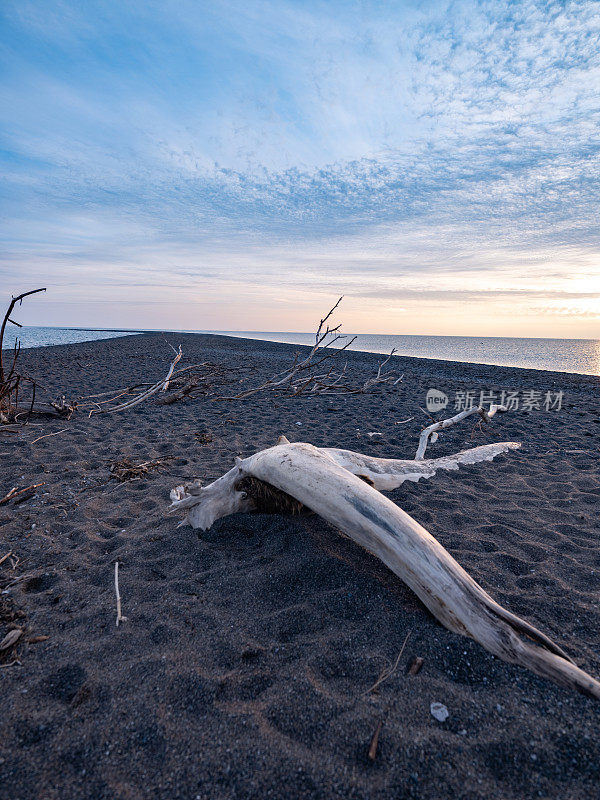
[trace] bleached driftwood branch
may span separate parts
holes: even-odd
[[[115,563],[114,577],[114,581],[116,598],[116,626],[117,628],[122,621],[127,621],[127,617],[122,615],[121,600],[120,592],[119,587],[119,563],[117,560]]]
[[[483,445],[436,459],[420,459],[410,460],[379,458],[339,448],[320,448],[340,466],[371,484],[375,488],[382,491],[391,491],[406,481],[418,482],[421,478],[426,479],[434,476],[438,470],[453,471],[461,466],[492,460],[498,455],[520,447],[521,443],[508,441]],[[234,490],[237,472],[235,467],[210,485],[204,486],[199,482],[177,487],[171,491],[171,511],[191,509],[183,520],[193,527],[207,529],[219,518],[238,512],[253,511],[252,504],[242,492]],[[469,415],[463,412],[448,421],[452,424]],[[291,444],[285,436],[280,436],[277,445]],[[496,410],[491,407],[486,417],[494,416]],[[242,461],[238,457],[236,465]]]
[[[272,489],[292,498],[321,516],[378,557],[413,590],[441,623],[451,631],[473,638],[488,650],[506,661],[524,666],[541,676],[600,700],[600,683],[576,666],[566,654],[543,633],[499,605],[477,584],[428,531],[373,487],[339,463],[336,457],[355,467],[373,466],[377,460],[344,451],[324,451],[305,443],[291,444],[282,438],[279,444],[243,460],[239,459],[233,469],[207,487],[178,487],[171,492],[172,510],[186,510],[186,520],[194,527],[206,529],[218,518],[237,511],[249,511],[257,508],[255,500],[239,489],[250,479],[261,482],[267,492]],[[403,477],[397,462],[385,473],[373,473]],[[455,466],[460,463],[464,453],[455,458]]]
[[[380,363],[377,372],[375,376],[365,381],[362,388],[362,393],[368,393],[375,385],[389,383],[394,386],[401,382],[403,378],[403,374],[399,376],[394,372],[382,374],[382,370],[397,352],[396,348],[392,348],[391,352],[384,361]]]
[[[143,402],[153,395],[160,391],[164,391],[168,388],[170,380],[176,365],[182,357],[182,350],[180,345],[174,359],[170,365],[167,375],[162,379],[143,392],[138,395],[134,398],[118,405],[97,411],[96,413],[111,413],[118,412],[129,409]],[[95,413],[93,409],[90,414]]]
[[[519,442],[502,442],[488,444],[459,452],[455,454],[434,459],[418,460],[407,460],[378,458],[347,450],[332,448],[322,448],[336,463],[359,477],[367,478],[375,488],[381,491],[390,491],[398,487],[405,481],[415,482],[432,477],[440,470],[450,471],[459,469],[460,466],[492,460],[496,456],[521,446]]]
[[[343,295],[320,321],[315,336],[315,342],[308,354],[302,360],[297,352],[291,366],[278,373],[262,384],[242,392],[232,397],[221,399],[234,400],[246,399],[257,393],[265,390],[292,389],[292,394],[298,394],[305,388],[303,378],[310,383],[319,379],[325,379],[323,375],[318,376],[312,371],[326,361],[338,355],[345,350],[352,344],[356,337],[354,337],[341,347],[332,349],[333,345],[346,337],[339,333],[342,324],[330,327],[328,321],[338,307],[343,297]]]
[[[372,377],[367,379],[362,385],[354,386],[344,381],[347,368],[347,362],[344,366],[343,370],[339,373],[334,372],[333,368],[327,373],[320,375],[312,375],[293,382],[291,386],[293,395],[297,396],[303,393],[317,395],[364,394],[369,393],[375,386],[386,384],[395,386],[402,381],[403,376],[395,372],[382,373],[382,370],[396,352],[394,348],[390,353],[378,366],[376,374]]]
[[[438,470],[453,471],[462,466],[492,460],[498,455],[521,446],[519,442],[501,442],[476,447],[448,456],[420,461],[379,458],[347,450],[334,448],[318,448],[339,466],[367,482],[379,491],[390,491],[401,486],[404,481],[416,482],[433,477]],[[234,513],[254,511],[254,506],[244,492],[234,489],[239,479],[237,468],[242,460],[236,457],[236,466],[212,483],[204,486],[198,481],[177,487],[170,492],[172,503],[169,511],[187,511],[182,523],[205,530],[211,527],[216,520]],[[284,435],[278,439],[278,445],[289,445],[289,441]]]
[[[347,362],[340,371],[334,360],[356,340],[355,336],[340,347],[333,346],[346,337],[339,333],[341,325],[329,326],[328,321],[344,298],[340,297],[335,304],[321,320],[316,331],[314,344],[304,358],[300,359],[300,354],[296,353],[292,364],[263,383],[232,396],[217,398],[221,400],[243,400],[263,391],[275,391],[287,393],[295,398],[301,395],[317,395],[364,394],[372,390],[375,386],[386,384],[394,386],[401,382],[403,376],[395,372],[383,372],[384,368],[396,352],[395,348],[379,365],[376,374],[358,386],[350,384],[346,378]],[[317,368],[329,361],[323,372],[319,372]]]
[[[185,397],[199,393],[207,394],[212,382],[216,378],[222,381],[226,370],[222,365],[209,362],[202,362],[174,370],[170,376],[168,389],[175,390],[159,400],[158,405],[169,405]],[[103,410],[101,406],[113,404],[122,397],[130,395],[141,389],[144,395],[147,390],[157,386],[149,382],[142,382],[137,384],[119,388],[87,396],[80,399],[77,404],[78,409],[92,409],[91,413],[96,413]]]
[[[507,411],[507,407],[502,405],[491,404],[488,411],[481,406],[478,407],[474,406],[464,410],[452,417],[437,422],[425,428],[421,433],[415,459],[420,460],[424,458],[426,449],[429,442],[435,443],[439,437],[438,431],[445,429],[474,414],[478,414],[483,421],[487,422],[498,412],[503,412]]]

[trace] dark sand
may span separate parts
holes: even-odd
[[[496,417],[486,433],[469,421],[448,431],[428,453],[432,456],[495,440],[521,440],[522,450],[398,489],[391,498],[423,524],[498,601],[553,636],[588,672],[600,677],[600,592],[599,509],[600,380],[590,377],[402,358],[403,385],[367,396],[293,400],[259,396],[245,402],[217,403],[201,398],[161,407],[152,401],[124,414],[45,421],[16,435],[0,434],[0,497],[13,486],[45,482],[33,500],[0,506],[0,557],[11,549],[21,560],[13,571],[10,558],[0,566],[1,586],[20,576],[29,576],[1,595],[0,638],[16,624],[26,628],[21,643],[0,658],[22,664],[0,669],[0,797],[9,800],[257,798],[595,798],[600,792],[600,705],[496,659],[475,643],[444,630],[393,573],[315,516],[234,515],[201,535],[166,514],[169,489],[189,478],[219,476],[234,459],[273,444],[278,436],[400,458],[414,457],[427,389],[517,389],[564,390],[565,400],[561,412],[517,412]],[[252,372],[255,381],[283,367],[297,347],[211,336],[149,335],[25,351],[21,363],[53,392],[79,396],[163,375],[171,355],[164,340],[183,345],[186,364],[208,360],[233,366],[236,380]],[[140,461],[169,457],[174,459],[142,480],[122,484],[110,479],[110,463],[125,456]],[[378,357],[351,353],[349,369],[357,378],[371,374]],[[115,628],[114,561],[119,560],[125,624]],[[387,664],[394,661],[409,635],[398,669],[374,694],[365,694]],[[367,759],[368,744],[381,718],[385,718],[375,763]],[[446,704],[450,717],[441,724],[429,712],[434,701]],[[417,677],[406,676],[406,666],[417,655],[425,661]],[[65,429],[63,433],[32,443],[36,437]]]

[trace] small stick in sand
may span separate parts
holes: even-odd
[[[0,507],[10,500],[13,500],[17,497],[40,487],[47,485],[45,483],[32,483],[31,486],[27,486],[23,489],[18,489],[15,485],[0,501]],[[14,504],[19,503],[32,499],[29,497],[22,497],[21,500],[16,500]],[[34,492],[30,497],[33,497]]]
[[[4,497],[0,499],[0,505],[1,505],[9,501],[17,491],[19,487],[13,487]]]
[[[0,558],[0,564],[1,564],[5,561],[12,555],[12,551],[9,551],[9,552]]]
[[[2,592],[4,592],[16,585],[22,581],[36,576],[38,574],[33,572],[27,573],[17,577],[2,587]]]
[[[406,636],[396,660],[392,666],[384,669],[377,680],[364,694],[364,696],[372,692],[376,689],[386,680],[394,674],[398,667],[399,662],[402,655],[411,632],[410,630]]]
[[[30,442],[30,444],[33,444],[43,439],[57,435],[64,432],[68,430],[69,429],[61,429],[61,430],[51,433],[38,437]]]
[[[31,485],[19,490],[17,487],[13,487],[0,501],[0,505],[7,503],[12,499],[16,498],[31,490],[35,490],[41,486],[45,485],[45,482],[40,483]],[[21,502],[27,499],[31,499],[28,497],[26,497],[21,500],[15,502]]]
[[[117,560],[115,563],[115,583],[116,603],[117,609],[116,626],[118,627],[120,622],[128,620],[122,615],[121,606],[121,600],[119,588],[119,575],[118,573],[119,563]]]
[[[407,674],[413,676],[417,675],[420,671],[423,665],[424,661],[423,657],[415,657],[411,663]]]
[[[368,752],[368,757],[370,761],[374,762],[376,758],[378,745],[381,732],[385,721],[390,711],[393,704],[391,702],[385,711],[376,728],[371,740]],[[372,691],[395,672],[397,668],[409,637],[412,631],[408,631],[404,641],[393,667],[383,671],[378,680],[368,691],[366,694]],[[423,659],[415,659],[415,661],[420,660],[422,665]]]
[[[384,722],[383,717],[379,722],[371,740],[370,746],[368,752],[368,757],[371,761],[375,761],[378,746],[379,738]]]

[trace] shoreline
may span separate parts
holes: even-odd
[[[25,347],[21,352],[39,351],[51,348],[72,347],[91,343],[112,341],[144,336],[183,336],[216,338],[226,340],[239,341],[253,345],[274,345],[289,348],[294,352],[299,348],[310,349],[310,345],[281,342],[263,339],[254,339],[217,333],[203,333],[168,331],[122,331],[127,335],[109,337],[105,339],[97,339],[78,342],[53,344]],[[396,354],[393,357],[410,362],[438,365],[450,365],[459,367],[513,371],[557,378],[587,379],[598,382],[600,387],[600,375],[527,367],[508,366],[499,364],[490,364],[483,362],[474,362]],[[349,356],[369,356],[379,360],[386,354],[371,351],[350,349],[343,352]],[[10,348],[4,348],[4,352],[10,352]],[[91,329],[72,329],[76,330],[93,330]],[[577,341],[589,341],[587,340],[573,340]]]

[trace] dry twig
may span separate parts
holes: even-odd
[[[365,694],[367,694],[373,691],[386,680],[393,675],[397,668],[411,632],[409,630],[403,643],[394,665],[382,671],[381,675],[375,683]],[[386,718],[390,711],[392,704],[390,703],[377,726],[371,740],[368,752],[368,759],[375,762],[380,735]]]
[[[0,385],[4,384],[6,379],[2,355],[3,343],[6,325],[9,321],[10,322],[18,327],[22,327],[20,324],[9,318],[17,302],[21,305],[24,298],[37,293],[46,291],[45,287],[29,291],[12,298],[0,328]],[[11,368],[11,373],[13,370],[15,365],[13,361],[13,365]],[[18,356],[18,348],[16,353]]]
[[[410,630],[407,634],[400,650],[394,664],[384,669],[377,680],[363,695],[364,696],[376,690],[381,684],[392,676],[396,672],[402,655],[411,632]]]
[[[292,365],[262,384],[231,397],[218,399],[225,400],[236,400],[245,399],[259,392],[266,390],[291,390],[293,395],[297,395],[306,388],[305,384],[331,377],[331,372],[316,376],[313,371],[317,366],[338,355],[352,344],[356,336],[341,347],[332,349],[332,345],[346,337],[339,333],[342,324],[330,327],[328,321],[344,297],[340,297],[334,305],[320,322],[315,335],[315,342],[311,349],[304,359],[300,359],[300,352],[296,353]],[[341,376],[334,376],[335,383],[340,380]]]
[[[37,293],[46,291],[45,287],[30,291],[12,298],[0,329],[0,424],[14,423],[27,424],[32,414],[70,419],[76,407],[76,403],[67,402],[64,396],[59,400],[46,403],[36,404],[36,393],[39,386],[34,379],[17,371],[17,364],[21,347],[20,342],[16,341],[13,351],[11,367],[7,370],[3,364],[2,353],[3,343],[6,325],[10,322],[20,328],[22,326],[10,317],[15,305],[22,302],[24,298]],[[27,385],[31,396],[23,406],[23,390]]]
[[[2,591],[4,592],[9,589],[16,585],[24,580],[35,577],[37,573],[31,572],[33,573],[27,573],[19,576],[10,581],[2,586]]]
[[[119,587],[119,563],[117,560],[115,563],[114,582],[115,582],[116,604],[117,613],[116,620],[116,626],[118,627],[120,623],[128,619],[122,615],[121,602]]]
[[[379,722],[371,740],[370,746],[368,752],[368,757],[371,761],[375,761],[376,757],[380,734],[382,730],[384,722],[383,717]]]
[[[397,352],[397,351],[394,347],[384,361],[380,363],[376,375],[365,382],[361,390],[361,393],[368,393],[375,385],[388,383],[394,386],[401,382],[404,376],[403,374],[399,376],[392,372],[382,374],[382,370]]]
[[[32,413],[35,401],[36,385],[34,380],[17,372],[17,362],[20,351],[20,343],[16,342],[13,352],[12,364],[6,373],[3,360],[3,345],[6,326],[9,321],[18,327],[23,327],[11,318],[12,311],[17,303],[22,304],[23,299],[29,296],[46,290],[44,287],[26,292],[12,298],[0,328],[0,424],[10,423],[17,415],[19,408],[19,394],[23,384],[29,383],[32,396],[27,418]]]
[[[383,373],[384,367],[388,364],[395,353],[395,349],[379,364],[376,374],[357,387],[347,381],[347,361],[341,370],[336,368],[336,362],[332,362],[356,340],[356,335],[339,348],[333,345],[346,337],[340,333],[341,324],[330,327],[328,321],[344,298],[340,297],[335,304],[320,322],[315,335],[315,342],[305,357],[301,359],[299,351],[296,353],[292,364],[284,370],[272,376],[268,381],[230,397],[221,397],[217,400],[242,400],[262,391],[274,391],[287,393],[294,397],[312,395],[331,396],[369,393],[375,386],[385,384],[396,386],[404,377],[393,372]],[[327,362],[331,362],[320,372],[318,368]]]
[[[0,499],[0,505],[6,504],[11,500],[15,500],[15,498],[21,496],[30,491],[38,488],[41,486],[45,485],[45,481],[41,483],[35,484],[26,487],[22,489],[18,489],[18,487],[13,487],[4,497]],[[22,502],[26,499],[30,499],[27,497],[22,497],[22,499],[15,502]]]
[[[55,436],[68,430],[69,429],[61,429],[61,430],[51,433],[38,437],[30,442],[30,444],[33,444],[43,439]]]
[[[424,660],[422,657],[415,657],[412,661],[408,670],[408,675],[414,676],[418,674],[423,666]]]

